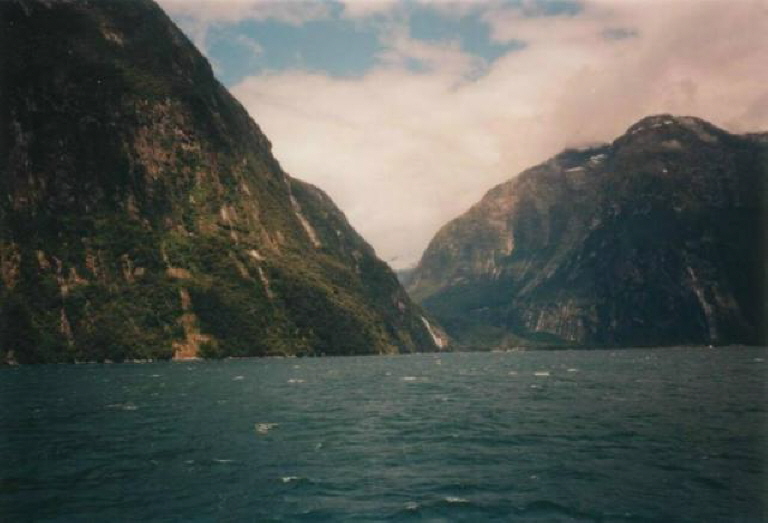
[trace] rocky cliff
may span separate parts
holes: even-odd
[[[768,176],[768,134],[736,136],[697,118],[662,115],[644,118],[611,144],[580,150],[568,150],[490,190],[477,205],[442,228],[428,246],[409,285],[410,292],[430,310],[452,336],[465,344],[614,346],[691,344],[766,343],[766,180]]]
[[[24,362],[283,354],[351,354],[435,350],[443,343],[439,332],[411,302],[393,274],[320,189],[287,175],[270,153],[270,143],[240,104],[215,80],[209,64],[164,13],[150,0],[115,1],[7,0],[0,3],[0,239],[0,359]]]

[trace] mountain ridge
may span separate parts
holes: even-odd
[[[439,350],[433,334],[441,332],[409,298],[391,271],[322,190],[286,174],[271,153],[271,143],[245,110],[214,77],[209,63],[152,0],[121,2],[16,0],[0,3],[0,18],[3,22],[0,93],[2,120],[0,179],[5,195],[0,204],[0,360],[26,362],[73,361],[276,355],[369,354]]]
[[[411,295],[435,315],[451,335],[466,344],[599,346],[617,345],[765,343],[765,291],[765,194],[768,151],[763,133],[733,135],[699,118],[664,115],[644,117],[611,143],[583,149],[568,149],[488,191],[472,208],[440,229],[428,246],[408,287]]]

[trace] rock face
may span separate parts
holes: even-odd
[[[112,2],[94,1],[7,0],[0,3],[1,42],[0,65],[0,186],[0,358],[22,362],[283,354],[350,354],[437,350],[441,331],[427,322],[387,267],[321,190],[287,175],[270,153],[271,144],[241,106],[215,79],[208,63],[163,12],[149,0]]]
[[[408,287],[412,295],[434,314],[451,336],[466,344],[615,346],[693,344],[766,343],[766,180],[768,176],[768,134],[735,136],[697,118],[662,115],[645,118],[612,143],[584,150],[568,150],[489,191],[477,205],[442,228],[428,246]]]

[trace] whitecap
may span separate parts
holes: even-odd
[[[289,483],[299,481],[301,478],[297,476],[284,476],[286,477],[281,477],[281,481],[284,483]]]
[[[578,372],[578,369],[574,368],[570,368],[566,370],[568,371],[566,372]]]
[[[239,381],[244,380],[244,376],[240,375],[239,375],[232,378],[232,381]]]
[[[547,377],[551,374],[550,373],[549,371],[536,371],[535,373],[534,371],[534,376],[543,377]]]
[[[516,371],[510,371],[509,370],[508,375],[513,376],[515,376],[519,373]]]
[[[420,504],[416,502],[410,501],[405,504],[405,509],[409,511],[415,511],[419,509],[420,508]]]
[[[445,501],[449,503],[469,503],[469,500],[468,500],[464,498],[453,496],[448,496],[444,498]]]
[[[231,463],[235,461],[231,459],[220,459],[214,458],[213,461],[217,463]]]
[[[302,379],[295,379],[293,378],[288,380],[288,383],[294,384],[297,383],[303,383],[306,381]]]
[[[762,358],[754,358],[753,362],[764,362],[764,359]]]
[[[412,382],[418,380],[418,378],[414,376],[406,376],[401,378],[402,381]]]
[[[122,403],[110,404],[106,406],[106,408],[127,411],[133,411],[138,410],[138,407],[132,403],[128,402],[130,403]]]
[[[266,434],[274,428],[278,426],[278,424],[276,423],[256,423],[255,426],[255,431],[260,434]]]

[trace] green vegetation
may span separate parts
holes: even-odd
[[[0,2],[3,85],[0,94],[5,141],[0,149],[0,184],[5,198],[0,199],[0,361],[38,362],[167,359],[179,354],[216,358],[232,356],[354,354],[435,349],[415,307],[391,273],[322,191],[287,176],[271,155],[269,142],[245,111],[213,77],[209,64],[153,2],[142,0],[129,2],[47,3],[31,0],[24,3]],[[311,223],[321,243],[315,246],[302,225],[299,212]]]
[[[468,212],[440,229],[411,278],[410,292],[431,312],[460,346],[634,346],[696,344],[766,344],[766,189],[768,182],[766,135],[732,135],[701,120],[663,115],[645,119],[609,145],[582,151],[568,150],[494,188]]]

